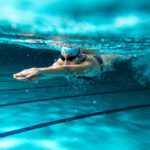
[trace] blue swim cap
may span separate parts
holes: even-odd
[[[61,54],[65,53],[75,55],[77,55],[80,49],[78,48],[74,48],[62,47],[61,50]]]

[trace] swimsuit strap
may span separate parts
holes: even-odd
[[[102,72],[103,68],[103,61],[101,56],[99,55],[92,55],[97,61],[98,62],[100,66],[100,69]],[[87,59],[88,55],[84,54],[83,53],[84,58],[80,61],[83,62]]]
[[[98,62],[100,66],[100,70],[104,69],[103,68],[103,61],[101,56],[99,55],[92,55]],[[74,78],[87,80],[95,79],[96,76],[92,77],[84,76],[79,76]],[[87,59],[88,55],[84,54],[84,57],[81,62],[85,61]]]
[[[99,55],[93,55],[93,56],[98,62],[100,66],[100,69],[102,72],[103,68],[103,61],[101,56]]]

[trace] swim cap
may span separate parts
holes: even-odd
[[[61,53],[65,53],[75,55],[77,55],[80,49],[78,48],[74,48],[62,47],[61,49]]]

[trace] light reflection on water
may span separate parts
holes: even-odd
[[[103,1],[95,0],[91,1],[79,0],[74,1],[58,0],[37,0],[39,1],[31,0],[6,0],[4,1],[0,1],[0,8],[1,12],[0,17],[0,44],[11,44],[25,46],[23,50],[28,47],[38,50],[46,49],[51,51],[55,50],[60,51],[60,47],[56,46],[51,46],[51,43],[61,44],[64,46],[71,46],[97,50],[101,50],[103,54],[122,54],[126,55],[135,54],[139,54],[139,60],[134,60],[131,67],[136,70],[135,79],[144,85],[150,82],[150,66],[148,62],[150,62],[150,29],[149,8],[147,0],[130,2],[130,0],[122,1],[115,1],[111,0],[107,1]],[[31,145],[30,149],[52,149],[57,150],[83,149],[92,150],[100,147],[102,150],[111,149],[116,150],[120,149],[124,150],[139,149],[147,150],[147,146],[149,149],[149,130],[145,129],[149,127],[149,110],[142,109],[131,112],[114,114],[108,116],[96,117],[66,124],[57,125],[50,128],[45,128],[14,136],[14,137],[0,140],[0,149],[28,149],[28,145]],[[1,109],[2,113],[1,118],[3,122],[1,131],[5,132],[11,130],[32,124],[36,124],[45,120],[48,121],[63,116],[63,113],[75,115],[80,112],[89,111],[96,111],[96,106],[98,110],[108,105],[111,108],[118,105],[127,105],[131,102],[136,103],[142,103],[147,100],[149,95],[145,92],[140,95],[140,93],[125,94],[120,97],[116,95],[102,97],[100,102],[100,97],[92,99],[86,99],[82,102],[83,99],[80,99],[78,104],[74,101],[61,103],[62,100],[55,104],[49,103],[44,106],[41,104],[35,104],[35,106],[28,105],[24,105],[25,109],[19,106],[14,109],[8,108],[8,111]],[[20,92],[20,96],[14,94],[14,101],[19,99],[19,102],[23,97],[27,99],[31,96],[33,98],[38,95],[38,92],[32,95],[28,90],[26,92],[27,96]],[[0,97],[6,101],[12,100],[13,94],[8,93],[0,95]],[[6,117],[11,119],[5,121]],[[148,57],[143,57],[145,53]],[[42,108],[46,108],[41,113]],[[48,91],[46,95],[50,95]],[[123,98],[122,102],[118,102]]]
[[[103,33],[105,34],[106,32],[110,33],[131,35],[144,34],[146,35],[150,33],[149,26],[150,22],[149,15],[149,1],[145,0],[141,2],[138,2],[134,0],[132,2],[128,0],[126,1],[115,1],[111,0],[107,1],[102,0],[102,1],[97,0],[91,1],[78,1],[80,0],[75,1],[71,0],[72,1],[62,0],[55,0],[51,1],[47,0],[44,1],[40,0],[38,2],[33,0],[15,0],[11,1],[9,0],[0,2],[1,13],[0,18],[0,33],[9,35],[12,34],[16,34],[20,32],[26,32],[54,35],[58,34],[61,35],[76,35],[97,36],[97,34]]]
[[[70,46],[88,49],[99,50],[103,50],[101,51],[105,54],[127,54],[142,53],[146,53],[150,52],[149,45],[150,47],[150,38],[149,36],[145,36],[141,37],[142,36],[135,37],[131,37],[117,36],[113,36],[107,37],[102,35],[96,38],[95,37],[77,36],[45,36],[35,35],[29,36],[25,34],[21,34],[23,35],[1,37],[0,39],[0,43],[3,44],[11,44],[22,45],[33,48],[37,49],[41,49],[56,50],[60,51],[61,46]],[[51,45],[55,42],[57,46]]]

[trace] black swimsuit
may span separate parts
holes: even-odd
[[[100,71],[104,70],[103,69],[103,61],[101,55],[92,55],[97,61],[99,63],[100,67]],[[95,76],[91,77],[85,76],[78,76],[77,79],[81,79],[92,80],[90,79],[95,78]],[[85,55],[83,56],[85,56],[83,60],[81,61],[83,61],[89,56]],[[91,55],[90,54],[90,56],[91,56]]]
[[[101,55],[94,55],[92,56],[96,59],[100,66],[100,71],[104,70],[103,69],[103,61]]]

